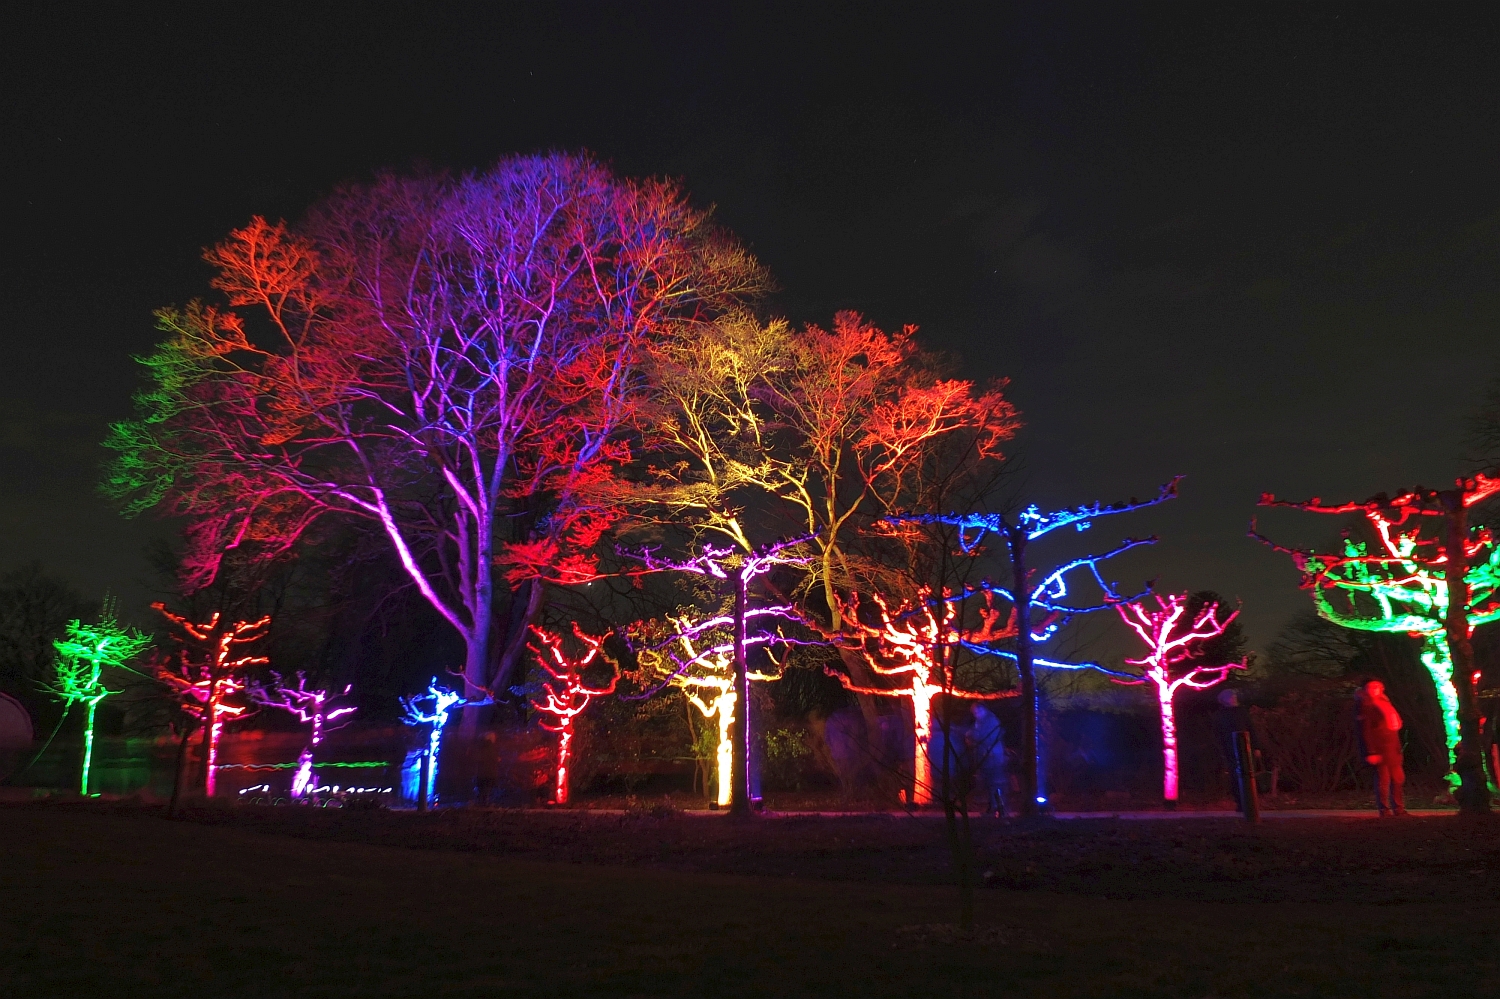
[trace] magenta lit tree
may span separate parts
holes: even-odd
[[[1237,610],[1223,616],[1217,602],[1206,602],[1194,612],[1189,609],[1189,594],[1169,594],[1165,597],[1154,594],[1146,599],[1116,607],[1120,616],[1151,651],[1141,659],[1126,659],[1128,664],[1141,668],[1143,674],[1134,680],[1112,676],[1116,683],[1154,684],[1161,723],[1164,769],[1163,797],[1169,806],[1175,805],[1179,791],[1178,744],[1173,699],[1181,688],[1207,689],[1225,680],[1232,669],[1245,669],[1245,661],[1206,665],[1201,658],[1203,645],[1222,635],[1237,615]]]
[[[312,786],[315,754],[325,735],[342,727],[350,721],[358,707],[339,703],[353,688],[347,684],[343,691],[331,694],[327,688],[309,689],[304,672],[297,671],[295,686],[285,682],[279,674],[272,672],[273,686],[269,689],[254,683],[250,689],[251,698],[262,706],[278,708],[294,715],[303,723],[310,725],[309,740],[299,756],[290,791],[292,799],[301,799]]]
[[[208,797],[214,796],[219,742],[225,722],[246,718],[251,713],[247,696],[247,671],[253,667],[269,663],[268,657],[239,654],[243,648],[264,638],[271,621],[269,614],[255,621],[230,622],[216,611],[206,622],[197,623],[168,611],[161,602],[151,605],[164,616],[173,628],[173,636],[180,646],[177,656],[158,664],[157,678],[172,690],[185,713],[203,725],[204,791]]]
[[[570,795],[570,761],[577,717],[583,713],[594,698],[615,692],[619,677],[618,668],[601,654],[604,638],[588,635],[574,622],[573,632],[585,650],[580,655],[569,654],[564,648],[561,636],[533,624],[532,630],[541,647],[534,644],[528,646],[549,678],[542,681],[543,696],[530,702],[533,708],[551,720],[542,722],[542,727],[558,735],[556,757],[554,801],[559,805],[567,805]],[[584,674],[599,659],[609,664],[609,680],[601,686],[587,683]]]

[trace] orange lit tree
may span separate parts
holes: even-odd
[[[939,695],[967,700],[994,700],[1019,696],[1019,689],[1001,689],[998,673],[984,660],[962,655],[970,646],[1004,639],[1013,632],[1013,621],[1000,625],[998,609],[983,613],[981,628],[968,631],[959,628],[957,602],[933,599],[929,589],[921,588],[914,602],[900,605],[893,611],[884,595],[873,595],[877,621],[865,621],[857,596],[842,604],[840,611],[845,636],[849,636],[879,682],[866,686],[857,683],[843,672],[827,668],[847,689],[874,696],[902,698],[911,702],[913,714],[913,802],[921,807],[952,796],[947,745],[938,772],[934,774],[931,747],[933,702]]]
[[[870,527],[890,511],[917,503],[934,454],[962,442],[982,462],[1000,457],[1000,444],[1013,435],[1020,421],[998,385],[980,391],[971,381],[942,378],[916,344],[914,327],[887,334],[851,311],[837,314],[831,331],[813,325],[798,333],[778,319],[764,324],[745,314],[732,314],[690,339],[666,338],[654,347],[649,369],[656,394],[642,413],[650,465],[621,499],[643,520],[688,528],[695,541],[749,551],[756,540],[746,528],[745,511],[753,506],[813,537],[816,552],[794,590],[812,616],[826,619],[834,633],[842,627],[839,593],[875,591],[909,599],[915,587],[905,568],[906,552]],[[844,649],[844,667],[860,688],[876,683],[862,657]],[[870,727],[877,711],[870,695],[856,697]]]

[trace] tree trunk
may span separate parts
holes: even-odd
[[[1179,794],[1178,749],[1174,710],[1170,688],[1158,682],[1158,695],[1162,736],[1164,769],[1163,782],[1163,800],[1170,807],[1175,807]]]
[[[184,727],[177,754],[174,781],[168,809],[168,817],[173,818],[177,817],[186,768],[187,748],[192,732],[191,727],[184,718]]]
[[[1459,800],[1461,815],[1485,814],[1491,810],[1481,754],[1479,708],[1474,679],[1474,655],[1469,633],[1467,572],[1468,568],[1468,529],[1463,487],[1456,489],[1441,494],[1447,512],[1446,563],[1444,570],[1448,593],[1448,603],[1445,628],[1453,669],[1453,680],[1458,699],[1459,747],[1453,766],[1460,779]]]
[[[88,797],[89,792],[89,782],[94,739],[95,716],[98,701],[91,699],[88,703],[84,737],[84,748],[80,784],[82,796]]]
[[[936,786],[932,771],[930,751],[931,735],[932,702],[939,689],[920,679],[915,679],[912,690],[913,726],[913,802],[916,806],[930,806],[935,800],[934,790]]]
[[[729,812],[732,818],[748,818],[752,815],[749,797],[749,705],[746,650],[746,616],[748,597],[747,560],[735,574],[734,633],[735,654],[734,661],[735,722],[733,726],[732,793]]]
[[[1033,663],[1033,650],[1030,626],[1030,593],[1027,585],[1028,577],[1025,558],[1026,538],[1024,527],[1019,526],[1006,532],[1012,571],[1017,634],[1016,639],[1017,666],[1021,687],[1020,779],[1021,793],[1020,811],[1022,815],[1035,816],[1046,801],[1041,779],[1037,732],[1037,712],[1038,702]]]
[[[211,798],[214,793],[215,785],[213,768],[216,761],[215,726],[217,711],[217,681],[211,681],[208,698],[204,706],[203,738],[202,742],[203,782],[205,796]]]

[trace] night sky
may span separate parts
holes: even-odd
[[[1290,563],[1244,538],[1259,492],[1352,499],[1414,483],[1443,486],[1464,468],[1465,418],[1494,374],[1500,303],[1500,33],[1481,7],[1283,5],[1114,9],[1037,4],[972,19],[932,8],[801,5],[486,5],[471,12],[320,7],[318,13],[163,16],[47,5],[0,20],[5,170],[0,451],[0,572],[35,558],[91,595],[111,587],[139,619],[150,583],[141,549],[164,525],[124,521],[93,492],[106,422],[126,416],[138,373],[128,358],[156,341],[151,309],[210,293],[200,250],[255,214],[292,219],[334,184],[420,163],[469,170],[510,152],[590,148],[625,175],[675,174],[767,263],[782,287],[771,307],[799,323],[855,307],[883,325],[919,324],[928,345],[961,354],[965,377],[1006,376],[1028,425],[1018,441],[1030,493],[1045,504],[1146,495],[1174,473],[1186,473],[1183,499],[1108,529],[1164,536],[1116,574],[1177,589],[1210,587],[1243,600],[1251,640],[1262,646],[1305,601]],[[1262,522],[1287,540],[1324,541],[1337,525],[1285,512]]]

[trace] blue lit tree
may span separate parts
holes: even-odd
[[[403,722],[410,726],[429,725],[428,742],[423,754],[423,779],[419,782],[417,803],[419,810],[425,810],[433,800],[433,792],[436,786],[442,733],[454,708],[467,706],[463,695],[443,686],[438,685],[434,676],[425,693],[400,699],[403,709]]]
[[[889,518],[892,522],[952,526],[961,549],[967,555],[979,555],[984,537],[991,532],[1001,537],[1012,580],[1009,587],[987,582],[945,596],[946,601],[984,600],[982,614],[995,622],[1008,604],[1007,624],[987,623],[989,638],[965,643],[972,651],[1013,661],[1020,681],[1022,702],[1021,755],[1022,809],[1030,814],[1047,803],[1038,763],[1036,714],[1038,705],[1035,668],[1093,669],[1113,673],[1094,662],[1073,663],[1037,656],[1038,648],[1056,639],[1073,619],[1140,599],[1150,591],[1124,596],[1102,574],[1100,564],[1133,548],[1155,542],[1156,538],[1128,539],[1108,552],[1070,559],[1045,570],[1031,568],[1029,544],[1059,529],[1071,526],[1078,533],[1089,529],[1098,518],[1158,505],[1176,497],[1181,475],[1165,484],[1154,498],[1108,504],[1100,503],[1047,512],[1033,504],[1014,515],[1002,513],[905,514]],[[1075,603],[1070,596],[1070,577],[1086,572],[1103,596],[1093,603]]]

